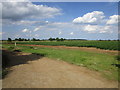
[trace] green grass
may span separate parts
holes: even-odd
[[[27,44],[40,45],[44,45],[59,46],[70,46],[85,47],[94,47],[102,49],[105,49],[108,50],[106,49],[111,50],[119,50],[118,45],[118,41],[97,41],[93,40],[89,41],[78,41],[80,40],[76,41],[72,40],[74,41],[17,41],[17,44]],[[4,41],[3,43],[5,43]]]
[[[45,55],[45,56],[50,58],[59,60],[63,60],[72,64],[78,65],[89,68],[89,69],[101,72],[103,76],[104,76],[109,79],[114,80],[118,80],[118,68],[115,66],[111,64],[118,64],[118,62],[116,58],[116,56],[103,53],[90,52],[77,50],[64,49],[48,48],[39,47],[23,46],[17,45],[16,49],[17,48],[19,48],[20,51],[24,52],[33,53]],[[3,47],[9,49],[11,47],[13,47],[13,45],[3,45]],[[12,49],[15,50],[15,48]]]

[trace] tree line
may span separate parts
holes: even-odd
[[[16,38],[14,39],[8,38],[7,42],[8,41],[40,41],[40,39],[34,39],[36,38],[30,39],[20,38]]]
[[[42,40],[34,38],[30,39],[21,38],[17,38],[13,39],[9,38],[6,40],[10,42],[13,41],[43,41],[47,40],[52,41],[58,41],[71,40],[69,41],[76,40],[80,40],[85,41],[87,39],[70,39],[60,38],[56,37],[58,38],[51,38],[51,37],[48,39],[44,39]],[[111,39],[105,40],[100,39],[96,41],[120,41],[120,39],[114,40],[109,40]]]
[[[56,37],[58,38],[50,38],[47,40],[52,41],[63,41],[67,39],[61,38]]]
[[[10,42],[13,41],[44,41],[39,39],[34,38],[30,39],[21,38],[17,38],[13,39],[9,38],[6,40]],[[54,41],[63,41],[67,39],[61,38],[57,38],[59,37],[55,38],[50,38],[45,40]]]

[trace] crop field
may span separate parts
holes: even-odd
[[[118,48],[119,41],[93,41],[95,40],[89,41],[81,41],[77,40],[79,41],[73,41],[75,40],[71,41],[73,40],[69,41],[17,41],[17,44],[24,44],[39,45],[44,45],[59,46],[70,46],[85,47],[93,47],[101,49],[110,50],[120,50],[119,46]],[[3,43],[5,43],[4,41]]]
[[[58,60],[62,60],[67,62],[73,64],[84,67],[87,67],[89,69],[94,70],[99,72],[105,77],[111,80],[118,80],[118,67],[115,66],[120,62],[116,59],[118,59],[118,56],[117,55],[113,55],[105,53],[101,53],[91,52],[84,51],[71,49],[57,48],[40,47],[32,46],[26,46],[18,45],[15,47],[14,45],[8,44],[3,44],[3,46],[2,47],[7,49],[11,51],[15,51],[18,50],[16,51],[31,53],[44,56],[50,58]],[[42,43],[43,45],[43,43],[50,44],[49,42],[36,42],[36,44]],[[32,42],[22,42],[20,43],[28,44],[32,44]],[[59,44],[63,42],[53,42],[52,45],[56,43],[56,44],[59,43]],[[75,41],[74,44],[75,46]],[[111,44],[112,46],[112,43]]]

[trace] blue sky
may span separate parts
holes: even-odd
[[[73,20],[73,19],[77,17],[82,16],[87,13],[89,12],[96,11],[103,11],[107,17],[112,16],[112,15],[117,14],[118,9],[117,11],[118,6],[117,4],[119,3],[115,2],[117,3],[113,2],[115,3],[110,2],[112,3],[108,2],[55,2],[57,3],[50,2],[46,3],[48,2],[43,3],[39,2],[34,2],[34,4],[40,5],[38,4],[46,5],[52,7],[54,7],[62,9],[63,15],[59,16],[58,16],[59,18],[56,17],[54,20],[56,21],[67,22],[65,21],[69,22]]]
[[[7,3],[2,3],[4,4],[2,10],[3,8],[2,18],[3,22],[3,28],[2,26],[3,31],[0,34],[2,35],[3,39],[7,39],[8,37],[12,38],[12,39],[21,37],[22,38],[32,38],[47,39],[51,37],[57,38],[56,37],[62,38],[77,39],[99,40],[97,39],[118,39],[118,31],[117,27],[118,19],[117,21],[118,13],[118,3],[116,2],[68,2],[33,2],[24,2],[22,3],[18,2],[14,3],[6,2]]]

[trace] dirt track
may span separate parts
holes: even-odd
[[[66,62],[57,60],[53,60],[48,58],[35,55],[28,53],[12,53],[4,51],[4,54],[8,54],[7,55],[9,59],[9,64],[11,72],[3,79],[3,88],[116,88],[118,87],[117,82],[111,81],[109,81],[100,76],[101,75],[97,72],[91,71],[83,67],[78,66],[70,64],[69,64]]]

